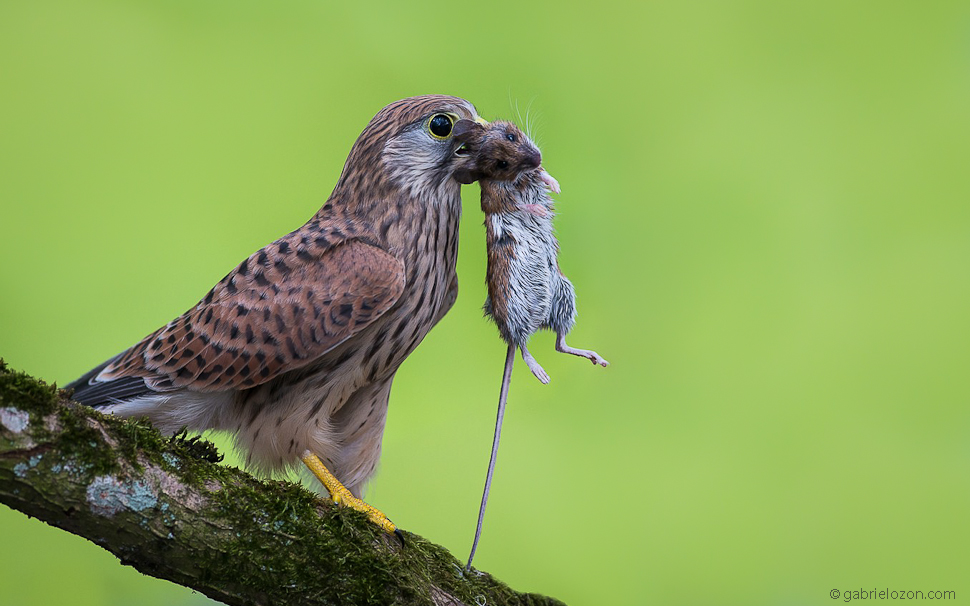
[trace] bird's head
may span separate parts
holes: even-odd
[[[453,136],[455,125],[461,121],[482,122],[472,104],[462,98],[440,95],[427,95],[407,98],[390,104],[377,113],[359,136],[352,149],[338,183],[338,190],[345,188],[357,193],[368,187],[381,197],[401,189],[418,199],[436,199],[450,190],[457,194],[458,184],[454,173],[468,161],[467,148]]]

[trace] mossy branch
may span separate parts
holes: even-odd
[[[562,604],[552,598],[515,592],[486,573],[463,574],[461,564],[447,550],[408,532],[404,548],[355,511],[334,506],[296,484],[259,480],[242,471],[212,462],[214,451],[197,442],[166,438],[145,422],[116,419],[68,400],[64,393],[25,374],[10,371],[0,359],[0,501],[17,510],[96,543],[143,573],[184,585],[228,604],[435,604],[439,605]]]

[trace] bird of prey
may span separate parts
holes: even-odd
[[[462,119],[483,122],[472,104],[459,97],[428,95],[398,100],[379,111],[354,143],[332,195],[306,224],[250,255],[219,282],[191,309],[68,385],[77,401],[124,417],[146,417],[163,432],[212,429],[232,432],[250,467],[271,473],[302,460],[324,484],[334,501],[368,513],[370,519],[391,533],[397,529],[383,514],[360,499],[363,486],[375,470],[379,458],[391,384],[397,368],[452,306],[457,296],[456,263],[460,212],[460,184],[453,175],[468,159],[463,146],[452,137],[453,124]]]

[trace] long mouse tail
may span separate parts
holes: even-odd
[[[516,348],[515,344],[509,344],[501,388],[496,422],[490,459],[482,498],[474,540],[465,570],[466,573],[470,572],[473,560],[481,534],[484,516],[498,451],[502,425],[509,388]]]

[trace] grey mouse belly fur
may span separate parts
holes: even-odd
[[[559,248],[553,226],[553,202],[537,172],[523,176],[516,193],[521,207],[511,211],[496,212],[488,215],[486,221],[487,239],[495,246],[504,246],[509,249],[507,261],[502,268],[498,263],[489,263],[487,278],[490,289],[484,308],[486,315],[494,321],[506,342],[522,347],[527,343],[530,336],[541,329],[550,329],[558,333],[567,333],[575,326],[576,312],[574,287],[560,272],[557,259]],[[502,297],[506,314],[493,314],[493,299]],[[521,208],[530,205],[540,206],[545,212],[539,213]],[[504,280],[493,274],[500,271],[505,272]]]

